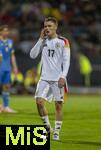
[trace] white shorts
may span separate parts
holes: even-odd
[[[54,81],[49,81],[39,80],[38,84],[37,85],[35,96],[35,98],[39,98],[39,97],[44,99],[50,102],[53,100],[58,101],[63,101],[64,97],[64,86],[63,88],[59,88],[58,86],[58,82]]]

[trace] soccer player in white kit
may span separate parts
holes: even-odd
[[[58,23],[56,19],[53,17],[49,17],[45,19],[44,23],[44,27],[41,32],[39,40],[37,42],[30,52],[30,57],[34,59],[35,58],[37,57],[40,52],[41,54],[41,65],[42,63],[40,79],[37,85],[37,87],[35,95],[38,112],[44,123],[51,131],[51,127],[48,116],[48,113],[46,109],[44,104],[46,99],[47,101],[51,101],[49,100],[54,99],[56,112],[55,129],[54,127],[53,139],[55,140],[59,140],[59,134],[62,124],[62,119],[63,115],[62,111],[64,94],[64,87],[66,84],[66,76],[67,76],[70,64],[70,48],[69,43],[67,39],[58,35],[57,32]]]

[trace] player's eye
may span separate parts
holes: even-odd
[[[47,26],[44,26],[44,28],[47,28]]]

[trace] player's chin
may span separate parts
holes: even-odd
[[[46,35],[49,37],[53,36],[52,35],[50,32]]]

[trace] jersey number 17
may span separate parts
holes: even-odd
[[[55,50],[49,49],[48,50],[48,55],[49,57],[53,57],[55,52]]]

